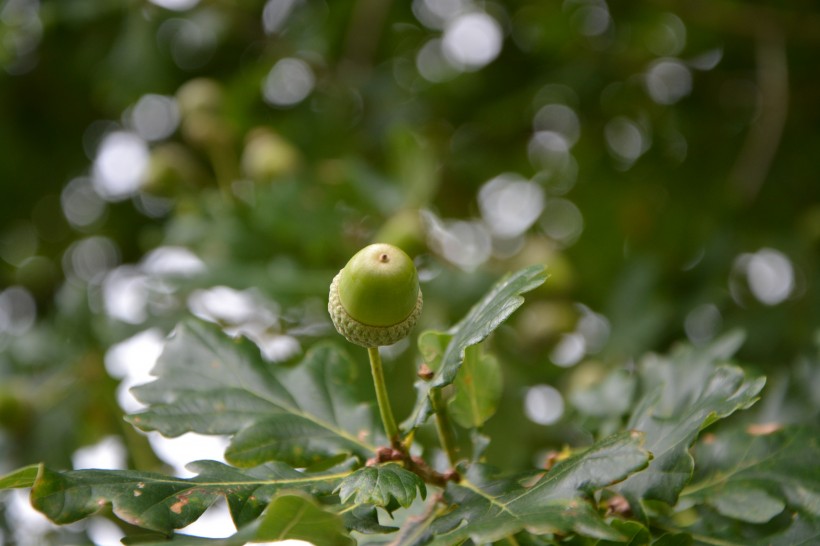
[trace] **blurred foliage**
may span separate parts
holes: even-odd
[[[681,338],[701,347],[731,328],[747,332],[737,358],[771,379],[754,417],[764,423],[815,424],[820,406],[816,331],[820,322],[820,170],[811,150],[820,149],[817,56],[820,14],[814,2],[612,2],[586,0],[447,3],[296,0],[187,1],[177,11],[143,0],[1,0],[0,5],[0,432],[0,474],[37,462],[68,469],[77,450],[111,436],[121,439],[128,468],[149,472],[165,468],[146,439],[124,423],[112,353],[118,344],[148,329],[163,336],[191,313],[253,339],[272,362],[293,362],[318,341],[334,336],[324,309],[329,280],[351,254],[372,239],[397,243],[418,259],[425,294],[424,328],[443,329],[458,321],[501,274],[537,263],[546,263],[551,277],[488,343],[502,368],[503,391],[483,432],[494,439],[485,452],[490,462],[508,469],[528,467],[561,446],[587,444],[602,431],[617,429],[641,388],[630,374],[647,351],[664,351]],[[399,417],[408,416],[415,401],[409,388],[421,359],[414,343],[395,347],[386,363]],[[548,425],[524,416],[531,385],[555,385],[567,401],[562,419]],[[475,42],[458,42],[456,22],[470,12],[496,22]],[[0,503],[0,536],[13,537],[7,509]],[[481,61],[464,53],[466,43],[490,56]],[[701,524],[720,527],[720,512]],[[225,301],[238,301],[243,311],[226,309]],[[493,32],[498,32],[500,50],[492,51]]]

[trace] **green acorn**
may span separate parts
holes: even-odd
[[[417,272],[412,260],[400,249],[390,244],[372,244],[359,251],[334,278],[330,287],[328,310],[336,329],[352,343],[370,348],[393,344],[407,336],[417,321],[422,309],[422,295],[419,285]]]

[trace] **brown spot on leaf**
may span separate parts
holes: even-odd
[[[188,497],[180,497],[178,501],[172,505],[171,505],[170,509],[173,513],[177,514],[181,514],[183,509],[189,502]]]

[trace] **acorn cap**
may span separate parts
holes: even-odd
[[[399,248],[386,244],[373,244],[359,251],[335,277],[331,283],[328,309],[336,329],[351,342],[366,347],[376,347],[395,343],[408,335],[419,317],[422,306],[422,295],[418,282],[418,275],[412,260]]]

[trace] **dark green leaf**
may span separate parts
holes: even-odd
[[[650,534],[648,529],[639,523],[634,521],[624,521],[616,519],[612,521],[611,526],[619,532],[624,538],[617,540],[602,540],[597,542],[594,546],[644,546],[650,543]]]
[[[699,472],[692,484],[684,490],[682,497],[710,504],[722,515],[750,523],[765,523],[783,511],[786,506],[815,518],[820,518],[820,432],[817,427],[794,427],[760,433],[753,427],[747,430],[736,430],[720,432],[699,443],[696,449],[698,458]]]
[[[114,513],[122,520],[137,526],[166,533],[188,525],[200,517],[205,510],[221,496],[227,497],[233,519],[237,526],[245,525],[258,517],[273,497],[281,490],[299,490],[319,494],[328,494],[349,471],[345,468],[338,468],[324,473],[310,474],[299,472],[281,463],[275,463],[243,471],[212,461],[199,461],[188,466],[199,475],[191,479],[174,478],[159,474],[131,471],[85,470],[59,472],[43,467],[34,484],[31,495],[32,505],[56,523],[66,524],[91,516],[108,503],[112,504]]]
[[[440,515],[435,514],[421,522],[413,522],[415,528],[405,531],[400,545],[435,544],[440,545],[458,544],[469,538],[478,544],[498,540],[524,530],[534,534],[559,533],[576,533],[600,539],[620,540],[624,537],[605,522],[590,499],[592,492],[622,480],[631,473],[646,467],[650,457],[642,447],[643,436],[636,432],[628,432],[612,436],[594,445],[587,450],[559,463],[548,472],[517,479],[497,479],[484,465],[473,465],[460,483],[448,485],[445,498],[455,509]]]
[[[322,509],[313,499],[306,495],[294,493],[283,493],[273,499],[262,518],[253,542],[278,541],[288,539],[294,539],[306,541],[323,546],[350,546],[355,544],[349,535],[340,516]]]
[[[274,497],[262,516],[257,520],[242,528],[235,534],[225,538],[208,538],[183,535],[175,535],[171,541],[128,541],[129,544],[144,546],[240,546],[253,543],[273,542],[292,539],[307,541],[317,545],[340,546],[350,546],[355,544],[349,535],[341,516],[323,509],[308,495],[296,492],[284,492]]]
[[[346,527],[352,531],[356,531],[365,534],[379,534],[392,533],[398,530],[396,527],[389,527],[380,524],[377,510],[374,506],[366,505],[360,505],[358,506],[349,507],[340,513],[343,518]]]
[[[793,519],[791,525],[784,531],[768,537],[764,540],[759,541],[755,546],[815,546],[820,543],[820,518],[796,514]]]
[[[416,497],[417,489],[422,498],[426,498],[426,487],[422,479],[417,475],[394,463],[363,467],[345,478],[338,487],[338,492],[344,504],[352,497],[355,504],[370,504],[381,507],[387,507],[396,502],[403,507],[407,508],[411,505]]]
[[[32,465],[27,467],[21,468],[0,478],[0,490],[4,489],[23,488],[29,488],[34,485],[39,469],[39,465]]]
[[[493,287],[468,313],[459,323],[447,331],[446,335],[451,337],[440,357],[440,361],[437,365],[427,364],[437,372],[431,381],[417,383],[420,393],[419,401],[405,427],[414,428],[423,424],[432,413],[432,407],[429,395],[429,389],[440,389],[454,381],[463,361],[466,349],[484,340],[517,309],[524,303],[522,295],[542,285],[548,276],[543,265],[534,265],[505,276],[496,283]],[[426,357],[424,346],[421,353]]]
[[[166,346],[154,370],[158,380],[132,389],[136,396],[150,407],[147,411],[130,417],[131,422],[143,430],[157,430],[168,436],[176,436],[190,431],[206,434],[235,434],[226,453],[228,461],[239,466],[252,467],[274,459],[296,466],[307,466],[342,452],[368,457],[374,451],[380,437],[370,406],[362,401],[354,388],[361,379],[358,367],[341,351],[332,345],[320,345],[310,350],[298,365],[291,367],[272,365],[262,359],[256,346],[244,339],[232,340],[215,327],[191,320],[179,325]]]
[[[667,358],[651,356],[641,362],[640,378],[646,393],[639,402],[628,424],[629,428],[642,431],[646,434],[646,446],[655,457],[647,470],[631,477],[619,487],[619,491],[629,500],[635,513],[642,514],[640,503],[642,499],[660,500],[672,505],[676,503],[679,493],[692,477],[694,463],[689,448],[701,430],[712,423],[754,403],[765,382],[765,378],[748,379],[741,368],[719,364],[715,360],[727,358],[737,346],[737,336],[730,336],[702,349],[683,347]]]
[[[448,409],[451,416],[456,423],[465,428],[480,428],[496,411],[502,392],[502,374],[498,360],[492,355],[481,352],[480,345],[472,345],[465,350],[465,358],[454,382],[455,392],[448,404]]]

